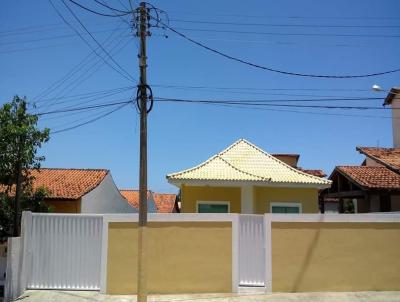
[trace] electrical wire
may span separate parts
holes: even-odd
[[[96,3],[113,11],[119,12],[124,14],[124,16],[130,13],[132,12],[124,11],[120,10],[110,6],[109,5],[97,0],[94,0]],[[122,16],[117,16],[120,17]]]
[[[267,108],[253,107],[237,105],[217,104],[201,104],[204,105],[208,105],[220,107],[231,108],[235,108],[247,110],[264,111],[276,112],[293,113],[312,115],[328,116],[349,117],[365,118],[384,119],[392,119],[392,117],[390,116],[383,116],[369,115],[351,114],[324,112],[304,111],[285,109]],[[395,118],[399,119],[400,121],[400,118]]]
[[[156,97],[153,101],[164,102],[192,103],[217,104],[239,105],[248,106],[281,107],[308,108],[325,109],[343,109],[366,110],[392,110],[392,108],[385,107],[367,106],[349,106],[327,105],[315,105],[293,104],[278,104],[276,100],[256,100],[252,101],[246,100],[228,100],[230,101],[222,100],[194,100],[188,99],[168,98]],[[279,102],[289,101],[287,100],[279,100]],[[306,100],[296,100],[303,102]],[[295,99],[290,101],[296,101]],[[400,108],[393,108],[396,109],[400,109]],[[338,98],[334,100],[339,100]],[[316,101],[315,99],[311,101]],[[269,103],[274,102],[276,103]]]
[[[209,51],[236,62],[260,69],[272,72],[286,75],[304,77],[317,78],[340,79],[345,79],[364,78],[378,76],[400,72],[400,68],[398,68],[391,70],[366,74],[356,75],[332,75],[312,74],[308,74],[288,71],[276,69],[260,65],[260,64],[250,62],[246,60],[229,55],[221,51],[217,50],[197,41],[192,39],[186,35],[178,31],[159,20],[158,22],[176,34],[196,45],[201,47]]]
[[[78,73],[86,66],[91,62],[93,57],[95,57],[95,55],[94,51],[92,51],[87,55],[76,65],[71,69],[62,77],[56,81],[54,82],[47,88],[41,92],[33,98],[36,104],[41,102],[40,98],[44,99],[43,98],[48,95],[55,91],[66,83]],[[113,36],[114,32],[108,36],[106,40],[106,44],[107,44],[112,41],[107,41]],[[95,64],[99,64],[97,63],[104,61],[100,58],[101,59],[94,63]],[[88,68],[92,68],[93,64]],[[117,27],[115,30],[119,29]],[[78,79],[74,80],[77,81]]]
[[[106,14],[99,12],[96,11],[84,6],[81,4],[73,0],[67,0],[69,1],[83,9],[90,12],[101,16],[112,17],[117,17],[124,16],[129,14],[131,13],[127,11],[122,14]]]
[[[128,76],[127,76],[119,70],[117,69],[106,60],[97,52],[95,48],[93,48],[91,44],[80,34],[80,32],[75,29],[64,17],[58,9],[57,9],[52,0],[48,0],[56,12],[59,17],[74,31],[78,34],[78,35],[91,50],[99,57],[103,60],[105,64],[114,70],[122,76],[129,81],[135,80],[128,74]],[[76,20],[79,20],[65,2],[64,0],[61,0],[64,4],[69,10],[76,18]],[[97,41],[92,35],[88,30],[86,30],[89,35],[96,41]],[[100,48],[104,49],[99,43],[97,42],[99,46]],[[87,29],[85,28],[83,24],[81,24],[83,28]]]
[[[229,30],[209,29],[189,28],[177,27],[174,29],[179,30],[197,32],[208,32],[223,33],[246,34],[260,35],[279,36],[300,36],[323,37],[355,37],[376,38],[399,38],[400,35],[380,34],[342,34],[320,33],[291,33],[271,32],[249,31]]]
[[[73,16],[75,19],[81,26],[89,35],[92,39],[100,48],[114,64],[120,68],[127,76],[126,78],[129,80],[136,81],[121,65],[117,62],[116,61],[110,54],[97,40],[91,33],[77,16],[71,8],[66,4],[65,0],[61,0],[65,6]],[[70,1],[74,1],[72,0],[67,0]],[[109,63],[106,61],[105,61],[105,62]]]
[[[35,115],[39,116],[43,116],[47,115],[54,114],[69,112],[81,111],[84,110],[96,108],[100,108],[114,106],[122,104],[127,104],[132,103],[132,100],[127,100],[129,101],[123,101],[111,103],[107,103],[89,106],[79,107],[72,108],[66,109],[60,109],[51,111],[43,112],[36,113]]]
[[[380,28],[378,29],[387,28],[400,28],[400,25],[335,25],[329,24],[331,25],[311,24],[284,24],[262,23],[255,23],[233,22],[209,21],[197,20],[173,19],[170,19],[170,21],[182,23],[204,24],[219,25],[223,25],[246,26],[254,26],[277,27],[285,27],[308,28]]]
[[[128,103],[126,104],[124,104],[106,113],[94,118],[79,124],[73,126],[58,130],[54,131],[51,131],[50,134],[56,134],[72,130],[95,122],[119,110],[128,105]]]

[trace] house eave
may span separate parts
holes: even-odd
[[[319,184],[301,183],[279,182],[254,181],[236,180],[210,180],[188,179],[179,180],[175,179],[167,179],[170,184],[174,185],[179,188],[183,185],[196,186],[215,186],[238,187],[251,185],[263,187],[270,187],[293,188],[308,188],[325,189],[331,187],[331,183],[327,184]]]

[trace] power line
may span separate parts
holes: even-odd
[[[210,21],[196,20],[172,19],[169,21],[184,23],[202,24],[221,25],[247,26],[254,26],[277,27],[285,27],[308,28],[380,28],[378,29],[387,28],[400,28],[400,25],[335,25],[329,24],[331,25],[313,24],[285,24],[263,23],[256,23],[234,22]]]
[[[86,66],[87,66],[94,56],[96,55],[94,51],[92,50],[89,54],[85,56],[82,60],[66,73],[63,77],[58,80],[54,82],[47,88],[36,96],[35,95],[34,100],[41,97],[42,98],[48,95],[63,85],[76,74]],[[109,41],[113,35],[114,33],[113,31],[106,39],[107,44],[112,41]],[[98,61],[94,64],[98,64],[98,62],[102,61],[104,62],[103,58],[100,58],[100,61]],[[115,30],[118,30],[118,27],[116,27]],[[91,68],[93,67],[88,67]]]
[[[71,38],[83,35],[89,35],[86,33],[78,33],[80,34],[74,33],[76,34],[69,34],[54,36],[37,38],[35,39],[24,40],[16,41],[12,41],[6,42],[1,44],[2,46],[19,44],[32,43],[44,41],[55,40],[62,39]],[[105,29],[107,30],[102,30],[94,31],[93,33],[101,34],[109,32],[115,31],[115,29]]]
[[[392,117],[390,116],[384,116],[368,115],[352,114],[336,113],[326,112],[304,111],[285,109],[267,108],[253,107],[237,105],[219,104],[201,104],[204,105],[210,105],[219,107],[236,108],[248,110],[265,111],[279,112],[290,113],[294,113],[312,115],[330,116],[347,117],[369,118],[386,119],[392,119]]]
[[[187,15],[193,15],[211,17],[232,17],[251,18],[274,19],[320,19],[325,20],[329,19],[334,20],[386,20],[384,21],[391,20],[400,20],[400,17],[393,17],[383,16],[385,17],[368,16],[362,17],[363,16],[356,17],[358,16],[348,16],[350,17],[342,16],[338,17],[334,16],[300,16],[296,15],[292,16],[287,16],[265,15],[251,15],[245,14],[247,15],[241,14],[209,14],[211,13],[206,14],[191,12],[175,11]]]
[[[129,101],[122,101],[118,102],[101,104],[89,106],[79,107],[72,108],[66,109],[62,109],[51,111],[36,113],[35,115],[39,116],[43,116],[47,115],[54,114],[69,112],[81,111],[84,110],[96,108],[100,108],[114,106],[122,104],[127,104],[132,103],[132,100],[127,100]]]
[[[127,11],[122,14],[106,14],[99,12],[96,11],[84,6],[81,4],[73,0],[67,0],[69,1],[83,9],[90,12],[101,16],[112,17],[118,17],[125,16],[129,14],[131,13]]]
[[[119,12],[124,14],[123,15],[124,16],[128,14],[132,12],[124,11],[120,10],[110,6],[109,5],[97,0],[94,0],[96,3],[113,11]],[[119,16],[117,17],[121,17],[121,15]]]
[[[74,31],[78,34],[78,35],[91,50],[107,64],[107,65],[129,81],[132,81],[132,77],[131,77],[128,72],[128,76],[127,76],[119,70],[117,69],[113,66],[104,58],[97,52],[95,48],[93,48],[91,44],[80,34],[80,32],[75,29],[64,17],[59,11],[51,0],[49,0],[50,3],[60,18]],[[100,48],[104,49],[97,41],[90,33],[83,24],[81,24],[82,26],[87,32],[98,44]],[[65,0],[61,0],[75,18],[76,20],[80,21],[75,15],[73,12],[64,1]]]
[[[185,31],[202,32],[230,33],[239,34],[248,34],[278,36],[304,36],[327,37],[358,37],[379,38],[399,38],[400,35],[376,34],[341,34],[319,33],[293,33],[269,32],[249,31],[227,30],[209,29],[187,28],[177,27],[176,29]]]
[[[72,91],[82,84],[100,69],[103,65],[101,60],[97,60],[99,61],[95,62],[84,71],[76,78],[73,81],[66,85],[59,91],[58,95],[59,97],[62,93],[64,97],[66,95],[67,95]],[[123,49],[128,45],[130,41],[129,40],[125,42],[127,43],[121,44],[117,44],[119,43],[114,44],[113,49],[115,45],[119,48],[114,52],[115,54],[122,50]],[[77,72],[78,72],[82,69],[78,69]]]
[[[268,71],[282,74],[287,75],[303,77],[319,78],[340,79],[345,79],[362,78],[378,76],[388,74],[399,72],[400,68],[395,69],[387,71],[373,73],[360,75],[331,75],[309,74],[301,73],[281,70],[268,67],[255,63],[250,62],[243,59],[239,58],[226,54],[221,51],[212,48],[204,44],[194,40],[190,38],[184,34],[178,31],[159,20],[158,22],[170,30],[178,35],[194,44],[214,53],[226,58],[249,66]]]
[[[165,102],[190,103],[218,104],[239,105],[248,106],[281,107],[307,108],[326,109],[343,109],[366,110],[392,110],[392,108],[385,107],[363,106],[349,106],[327,105],[315,105],[293,104],[279,104],[275,102],[281,101],[279,102],[289,101],[289,100],[256,100],[252,101],[248,100],[218,100],[195,100],[187,99],[167,98],[157,97],[154,101]],[[297,100],[305,103],[306,100]],[[333,100],[341,100],[339,99],[330,99]],[[274,101],[275,103],[269,103]],[[290,101],[295,101],[295,99]],[[315,99],[311,101],[316,101]]]
[[[128,75],[128,76],[124,78],[127,78],[128,80],[135,81],[135,80],[119,63],[115,61],[115,60],[110,54],[97,40],[86,27],[77,16],[73,11],[66,3],[64,0],[61,0],[66,7],[73,16],[75,19],[81,26],[89,35],[93,40],[101,49],[114,64],[120,68],[124,73]],[[72,1],[74,0],[70,0],[68,1]]]
[[[155,87],[174,88],[185,88],[202,89],[206,89],[213,88],[211,89],[230,90],[250,90],[273,91],[355,91],[359,92],[366,91],[370,92],[372,89],[356,88],[276,88],[244,87],[222,86],[214,86],[194,85],[190,85],[158,84],[151,85]]]
[[[127,105],[128,104],[124,104],[106,113],[94,118],[87,121],[73,126],[58,130],[54,131],[51,131],[51,134],[55,134],[64,132],[72,130],[83,126],[97,121],[121,109]]]

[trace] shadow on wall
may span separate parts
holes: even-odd
[[[322,228],[318,228],[313,237],[311,243],[308,248],[307,251],[306,256],[302,264],[301,265],[299,272],[294,282],[291,292],[298,292],[301,286],[301,283],[308,270],[309,267],[312,259],[313,259],[314,254],[317,249],[316,248],[320,239],[321,229]],[[321,216],[318,222],[318,223],[323,222],[323,216]]]

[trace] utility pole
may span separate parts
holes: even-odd
[[[137,290],[137,302],[147,302],[147,215],[147,116],[148,112],[147,105],[148,98],[147,91],[148,87],[147,82],[147,76],[146,71],[147,67],[146,46],[146,38],[148,34],[147,28],[148,18],[148,13],[145,2],[141,2],[139,8],[139,19],[138,34],[140,41],[139,66],[140,72],[140,82],[138,86],[137,102],[138,104],[140,115],[140,160],[139,183],[139,212],[138,235],[138,259]]]

